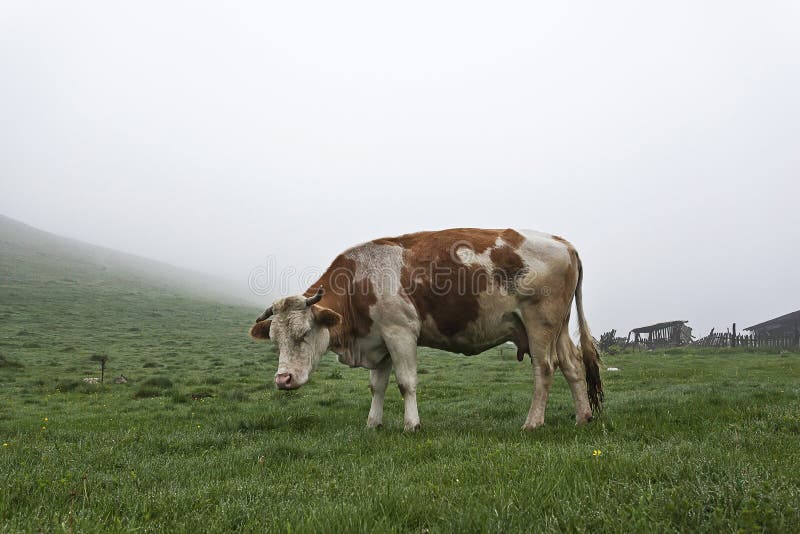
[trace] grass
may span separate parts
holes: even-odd
[[[0,354],[0,531],[319,531],[451,532],[456,531],[795,531],[800,521],[800,354],[681,351],[609,355],[603,363],[621,370],[604,374],[607,398],[605,415],[585,428],[575,429],[568,387],[562,378],[555,382],[544,427],[533,433],[520,432],[531,398],[530,364],[494,350],[468,358],[420,348],[419,400],[423,429],[415,434],[402,433],[402,402],[395,386],[388,392],[383,430],[369,431],[364,427],[370,401],[367,371],[343,367],[328,354],[308,386],[295,392],[276,392],[271,383],[277,360],[272,346],[248,340],[245,331],[259,310],[221,304],[156,288],[118,272],[95,271],[91,265],[63,264],[53,269],[46,257],[0,254]],[[84,384],[81,378],[99,376],[95,353],[109,354],[105,384]],[[130,379],[125,385],[112,382],[121,372]]]

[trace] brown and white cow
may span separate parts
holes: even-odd
[[[392,368],[405,403],[404,429],[416,430],[420,423],[416,401],[418,345],[473,355],[511,340],[517,346],[520,361],[528,352],[533,363],[534,391],[531,406],[523,429],[532,429],[542,425],[554,370],[560,367],[570,386],[576,409],[576,424],[582,424],[592,419],[592,411],[600,411],[603,395],[599,371],[599,357],[582,308],[582,264],[574,247],[561,237],[527,230],[497,230],[460,228],[377,239],[351,248],[339,255],[321,277],[302,295],[278,299],[260,316],[250,330],[252,338],[274,340],[280,353],[275,382],[278,389],[294,389],[303,386],[327,349],[337,353],[339,361],[350,366],[370,369],[371,406],[367,422],[368,427],[381,426],[385,393]],[[576,348],[569,335],[568,326],[573,297],[576,303],[581,349]]]

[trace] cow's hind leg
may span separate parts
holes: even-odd
[[[576,417],[576,425],[582,425],[592,420],[592,413],[588,397],[585,379],[585,369],[578,349],[569,337],[567,320],[564,325],[559,336],[557,348],[558,363],[570,387],[574,401]]]
[[[390,353],[398,386],[404,400],[404,431],[416,431],[420,426],[416,397],[417,385],[417,370],[416,337],[406,333],[398,333],[384,338]]]
[[[560,330],[561,320],[549,319],[539,306],[521,310],[528,336],[533,370],[534,384],[533,398],[527,418],[522,428],[526,430],[531,430],[543,425],[548,396],[551,388],[553,375],[557,360],[555,343]]]
[[[383,412],[385,395],[391,372],[391,359],[387,357],[381,362],[377,368],[370,370],[370,388],[372,395],[372,400],[367,422],[367,428],[375,428],[382,425]]]

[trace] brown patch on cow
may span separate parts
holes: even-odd
[[[316,323],[327,328],[331,328],[335,326],[341,321],[342,317],[340,314],[328,308],[323,307],[318,304],[314,304],[311,308],[312,314]]]
[[[378,244],[399,245],[404,248],[404,264],[401,274],[401,284],[423,321],[430,316],[441,336],[450,337],[465,330],[468,324],[480,315],[478,296],[486,291],[490,283],[508,288],[510,284],[524,269],[522,260],[514,249],[524,241],[524,236],[513,230],[494,230],[459,228],[444,231],[409,234],[393,238],[383,238],[373,242]],[[491,248],[490,257],[498,269],[491,275],[479,264],[465,265],[456,253],[459,248],[470,248],[476,254],[481,254]],[[505,242],[503,246],[494,248],[499,237]]]
[[[513,290],[517,277],[524,272],[526,268],[521,258],[514,249],[508,246],[493,248],[490,253],[490,258],[494,266],[493,277],[497,283],[502,284],[510,290]]]
[[[511,229],[506,229],[501,232],[500,237],[513,248],[517,248],[524,242],[526,238],[521,234],[515,230]]]
[[[341,315],[341,320],[336,324],[329,327],[331,336],[330,348],[333,350],[350,348],[355,338],[366,336],[369,332],[373,322],[369,314],[369,308],[376,303],[377,299],[371,282],[367,279],[355,282],[356,262],[342,255],[338,255],[319,280],[310,286],[303,295],[307,297],[313,296],[321,286],[325,291],[322,298],[316,306],[329,309]]]
[[[249,333],[252,338],[256,339],[269,339],[269,333],[271,325],[272,320],[265,320],[257,323],[252,326]]]
[[[398,388],[402,396],[405,397],[407,393],[407,389],[405,385],[401,383],[399,383],[398,386]]]
[[[563,243],[570,246],[571,247],[572,246],[570,242],[561,236],[555,235],[550,236],[555,240]]]

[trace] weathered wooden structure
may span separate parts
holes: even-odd
[[[733,347],[756,348],[786,349],[797,348],[800,344],[796,335],[792,334],[775,336],[758,336],[754,334],[735,334],[731,332],[716,332],[712,329],[709,335],[698,340],[693,344],[703,347],[718,348]]]
[[[775,348],[784,349],[800,347],[800,310],[745,328],[749,334],[737,334],[736,324],[734,323],[731,331],[715,333],[713,328],[707,337],[697,340],[696,345],[707,347],[741,347],[764,348]]]
[[[800,330],[800,310],[775,318],[743,329],[759,337],[765,336],[780,337],[795,334]]]
[[[598,344],[599,348],[603,351],[609,350],[612,346],[616,345],[617,347],[622,348],[627,345],[627,341],[625,337],[616,337],[617,329],[613,329],[609,331],[602,334]]]
[[[764,322],[745,328],[745,331],[751,332],[751,338],[758,340],[758,344],[751,346],[794,347],[800,347],[800,310],[798,310]]]
[[[692,329],[686,325],[689,321],[681,320],[658,323],[633,329],[628,335],[627,344],[633,343],[634,347],[644,347],[648,348],[661,347],[675,347],[685,345],[691,343],[692,339]]]

